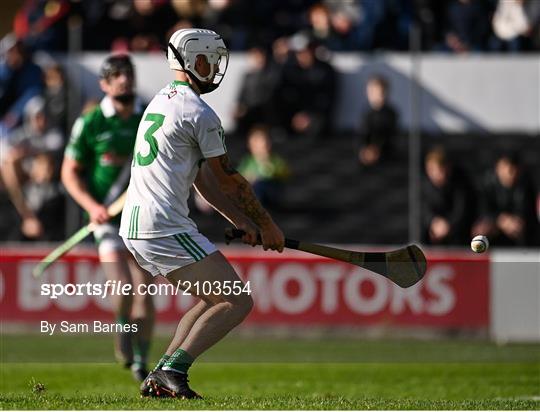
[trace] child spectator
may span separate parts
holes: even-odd
[[[285,160],[278,155],[272,152],[272,147],[268,129],[263,126],[256,126],[251,129],[248,138],[248,147],[250,154],[243,158],[240,163],[238,170],[251,184],[255,193],[262,204],[266,207],[275,207],[280,204],[282,195],[283,183],[289,175],[289,169]]]
[[[398,130],[398,116],[394,108],[388,101],[388,93],[389,87],[388,82],[384,77],[376,75],[370,78],[367,83],[366,90],[367,99],[369,104],[369,109],[364,113],[362,123],[359,142],[358,158],[362,166],[372,166],[378,163],[389,152],[392,138],[394,138]]]

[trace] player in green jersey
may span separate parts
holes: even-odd
[[[134,89],[134,67],[128,55],[112,55],[105,60],[101,68],[100,86],[105,96],[99,105],[89,113],[77,119],[73,127],[71,137],[66,149],[61,173],[62,181],[70,195],[88,213],[90,221],[98,225],[94,233],[98,247],[100,261],[108,279],[120,281],[124,284],[132,284],[135,294],[113,296],[115,311],[118,323],[137,325],[121,329],[134,331],[117,334],[115,341],[116,357],[132,370],[134,377],[139,380],[143,380],[147,374],[146,361],[154,320],[154,309],[151,296],[138,294],[138,285],[152,283],[152,277],[138,266],[118,235],[119,219],[109,219],[106,207],[124,191],[129,183],[131,159],[137,130],[143,111],[135,98]]]

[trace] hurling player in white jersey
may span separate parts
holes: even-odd
[[[225,285],[244,285],[224,256],[197,229],[196,225],[188,216],[187,198],[192,184],[209,203],[238,228],[244,230],[243,242],[255,246],[259,235],[264,249],[283,250],[285,236],[256,198],[249,184],[230,164],[226,151],[222,127],[215,113],[199,96],[215,90],[223,79],[228,63],[228,52],[222,38],[214,31],[199,29],[184,29],[176,32],[170,38],[167,57],[175,79],[155,96],[144,113],[137,133],[131,178],[121,224],[120,233],[126,245],[141,266],[154,275],[164,275],[173,285],[198,282],[224,286],[204,292],[203,288],[190,287],[190,293],[200,298],[199,302],[182,317],[171,343],[156,367],[141,384],[141,395],[198,399],[198,394],[189,388],[187,376],[189,367],[197,357],[220,340],[249,314],[253,304],[249,292],[230,291]]]

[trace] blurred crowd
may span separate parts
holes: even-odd
[[[338,74],[330,63],[331,51],[408,50],[410,26],[415,22],[421,29],[422,49],[453,52],[478,51],[523,51],[537,49],[539,42],[540,1],[446,0],[384,0],[318,1],[298,0],[249,2],[242,0],[158,0],[110,1],[26,0],[15,17],[14,32],[0,42],[0,194],[0,240],[30,240],[57,241],[65,238],[66,196],[58,178],[64,149],[72,126],[68,117],[69,80],[63,67],[50,58],[37,66],[31,56],[37,49],[50,52],[66,50],[66,31],[75,21],[82,24],[83,49],[119,52],[161,51],[170,33],[182,27],[203,26],[222,33],[233,50],[247,50],[249,68],[242,79],[234,114],[236,129],[233,136],[245,139],[246,151],[237,168],[252,185],[258,197],[266,207],[280,209],[285,202],[283,190],[291,173],[286,160],[273,150],[272,141],[311,139],[316,142],[333,134],[332,125]],[[538,191],[517,153],[502,153],[484,179],[473,181],[441,147],[435,147],[425,156],[425,177],[422,187],[423,242],[437,245],[464,245],[475,234],[489,235],[494,245],[527,246],[538,244],[540,207]],[[355,137],[354,156],[361,170],[373,169],[392,161],[399,131],[399,111],[387,100],[391,86],[384,76],[374,75],[365,81],[366,111],[358,114],[361,126]],[[205,213],[212,213],[202,199],[195,198],[196,206]],[[90,101],[82,109],[83,113],[100,102]]]
[[[68,47],[68,31],[77,38],[72,43],[81,42],[82,50],[149,52],[160,51],[171,33],[180,28],[204,27],[222,34],[231,50],[246,50],[255,45],[270,48],[278,39],[300,33],[305,33],[329,50],[342,51],[410,50],[412,26],[420,28],[420,49],[460,53],[470,51],[517,51],[538,50],[540,46],[540,3],[536,0],[274,0],[270,1],[222,0],[25,0],[15,16],[13,30],[32,50],[65,51]]]
[[[500,154],[496,160],[492,170],[476,182],[465,173],[459,162],[452,161],[442,147],[435,147],[428,152],[425,158],[425,178],[422,190],[423,241],[428,244],[437,245],[465,245],[473,236],[481,234],[487,236],[492,244],[498,246],[525,246],[540,245],[539,218],[536,202],[537,194],[531,176],[521,161],[518,153],[507,152]]]
[[[0,227],[4,239],[25,239],[60,240],[64,238],[65,200],[59,181],[58,174],[67,134],[67,79],[63,68],[52,60],[43,68],[33,62],[31,54],[22,42],[12,35],[8,35],[1,41],[2,59],[0,66],[0,201],[2,208],[2,217]],[[11,213],[7,199],[11,201],[18,215]]]

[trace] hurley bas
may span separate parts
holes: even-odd
[[[52,335],[57,331],[64,333],[127,333],[131,332],[136,333],[138,330],[138,325],[135,323],[131,324],[127,323],[126,324],[116,323],[107,323],[96,320],[90,323],[74,323],[66,321],[62,321],[59,323],[51,323],[47,321],[41,321],[40,330],[41,333],[47,333],[48,335]]]

